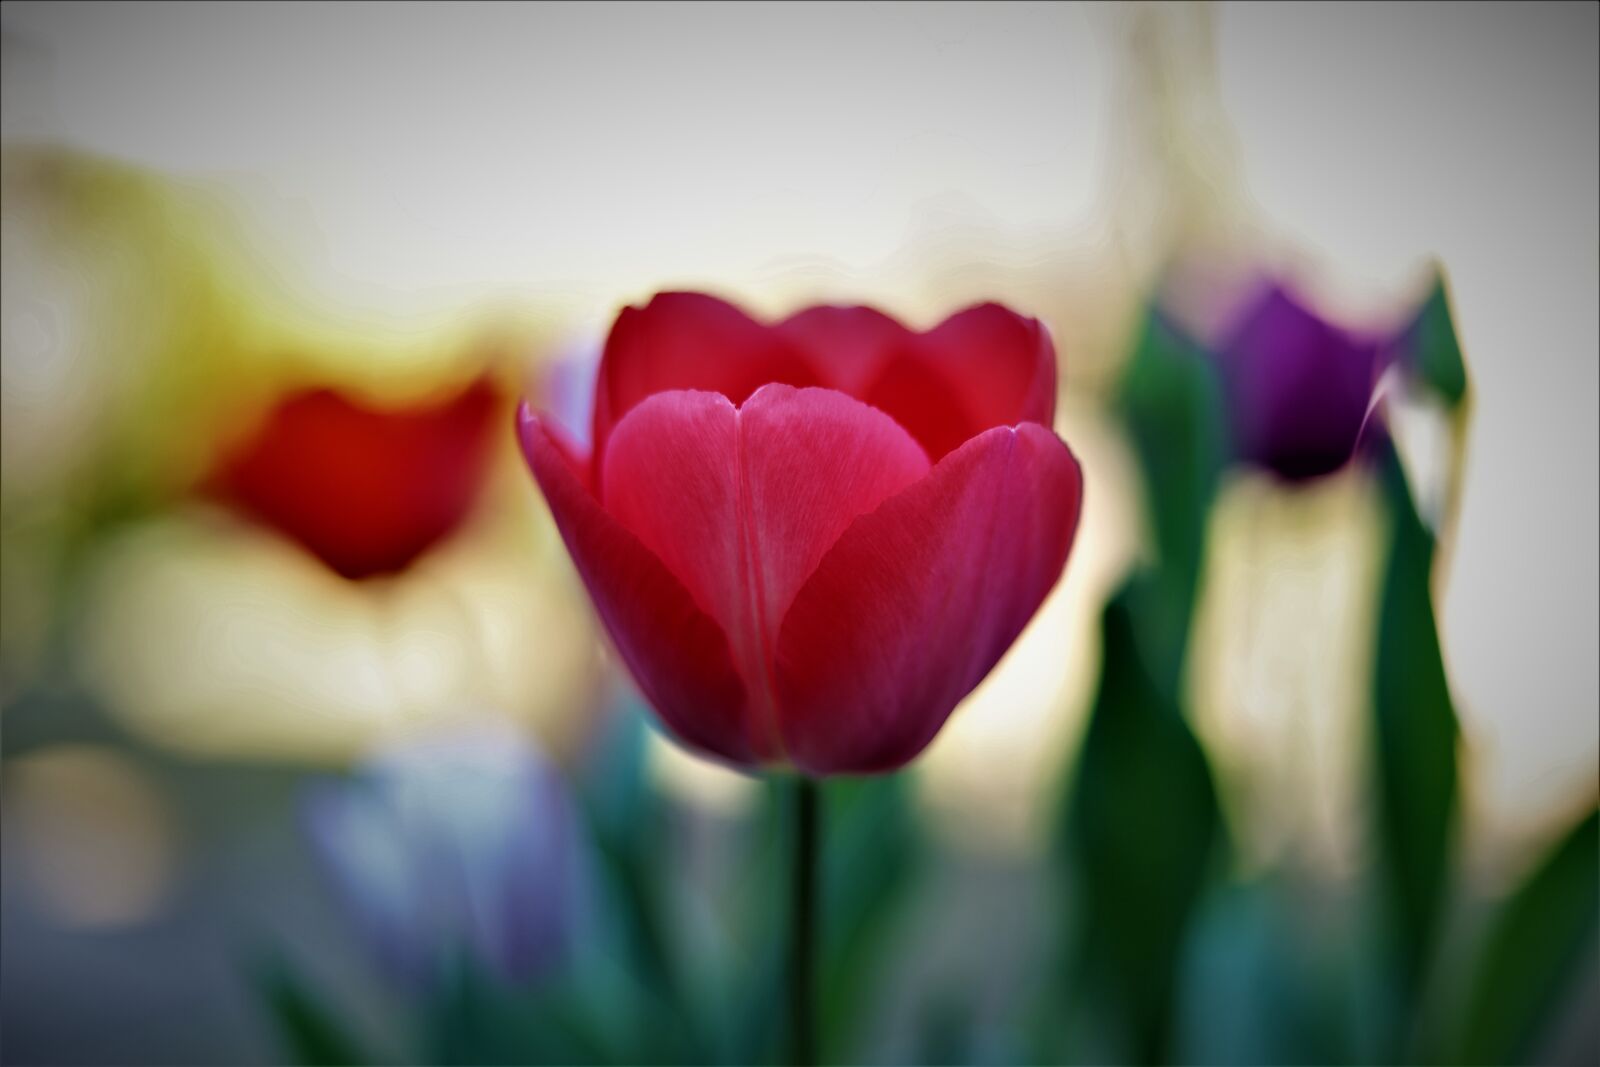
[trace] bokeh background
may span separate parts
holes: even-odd
[[[507,1055],[441,1007],[428,1053],[409,1052],[397,1019],[418,1002],[418,938],[491,960],[524,985],[577,943],[630,973],[629,893],[616,885],[670,887],[655,913],[710,974],[660,979],[692,1002],[761,952],[757,906],[744,935],[714,901],[751,899],[776,832],[764,784],[685,756],[649,727],[609,657],[510,432],[510,403],[523,394],[581,428],[596,356],[616,312],[660,289],[705,288],[773,317],[813,302],[873,303],[917,325],[987,298],[1040,316],[1063,359],[1059,429],[1086,470],[1085,520],[1065,580],[924,757],[887,783],[846,784],[835,804],[862,812],[860,931],[837,952],[862,1008],[833,1055],[902,1061],[1169,1058],[1181,1061],[1415,1059],[1470,994],[1448,976],[1470,973],[1507,900],[1595,803],[1600,760],[1600,82],[1594,5],[243,5],[6,3],[4,10],[3,639],[0,639],[0,1054],[7,1062],[281,1062],[350,1033],[374,1035],[378,1058],[470,1061]],[[1450,886],[1429,975],[1397,995],[1380,949],[1339,954],[1340,931],[1363,929],[1383,846],[1372,783],[1369,691],[1383,572],[1383,494],[1355,467],[1305,487],[1231,469],[1210,522],[1182,703],[1215,778],[1228,845],[1186,914],[1172,973],[1170,1038],[1157,1050],[1080,1025],[1046,1045],[1038,1018],[1072,1014],[1048,990],[1061,917],[1073,912],[1057,846],[1102,665],[1101,609],[1152,549],[1120,387],[1152,301],[1204,331],[1222,292],[1262,270],[1290,281],[1326,318],[1360,325],[1400,321],[1441,277],[1472,383],[1469,411],[1396,393],[1389,411],[1419,511],[1440,540],[1433,590],[1460,765]],[[304,532],[296,509],[360,509],[361,501],[270,502],[243,483],[238,459],[270,440],[285,398],[320,392],[356,429],[262,461],[265,485],[294,482],[321,448],[362,434],[360,413],[407,411],[416,435],[375,451],[429,447],[464,426],[472,443],[441,477],[473,491],[368,574]],[[1600,1049],[1593,925],[1548,930],[1562,980],[1533,995],[1536,1026],[1501,1057],[1592,1063]],[[630,883],[605,821],[645,819],[660,829]],[[516,892],[516,930],[486,936],[477,892]],[[418,890],[415,863],[461,877]],[[666,1025],[617,1008],[618,1032]],[[1282,1008],[1270,991],[1308,988],[1301,1008]],[[662,1057],[705,1058],[689,1036]]]

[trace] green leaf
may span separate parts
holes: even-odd
[[[1162,677],[1180,663],[1204,555],[1206,526],[1228,456],[1228,432],[1221,381],[1213,358],[1152,306],[1148,309],[1120,385],[1118,404],[1144,474],[1147,512],[1158,555],[1159,582],[1169,587],[1160,598],[1166,618],[1158,624],[1166,647],[1149,649],[1167,663],[1150,664],[1176,693],[1176,677]]]
[[[922,1009],[918,1019],[914,1062],[931,1067],[953,1067],[957,1065],[984,1062],[978,1054],[974,1002],[968,991],[958,988],[941,989]]]
[[[1600,907],[1600,813],[1592,809],[1554,848],[1500,911],[1479,957],[1465,1010],[1458,1015],[1459,1031],[1448,1059],[1452,1062],[1478,1064],[1524,1061],[1585,954],[1594,953],[1596,925]]]
[[[1378,800],[1376,811],[1386,893],[1407,1004],[1413,1007],[1434,947],[1440,909],[1447,893],[1457,794],[1457,721],[1439,644],[1431,585],[1434,539],[1419,516],[1397,454],[1390,445],[1378,457],[1380,480],[1389,517],[1388,557],[1383,580],[1374,681],[1374,737]]]
[[[909,899],[921,862],[921,844],[905,779],[900,775],[831,780],[823,786],[823,832],[820,979],[820,1002],[824,1057],[849,1060],[849,1051],[864,1019],[871,1017],[876,981],[882,976],[884,951],[896,929],[895,919]]]
[[[739,838],[740,858],[733,872],[727,911],[737,958],[731,967],[726,1019],[731,1036],[729,1058],[734,1062],[768,1062],[782,1056],[786,1037],[787,933],[791,895],[790,882],[794,825],[795,782],[776,775],[769,780]],[[826,841],[826,819],[821,830]]]
[[[649,710],[635,697],[628,695],[615,700],[585,760],[577,786],[587,813],[600,832],[611,838],[624,838],[638,817],[654,810],[646,765]]]
[[[1163,1062],[1169,1055],[1179,965],[1193,917],[1224,835],[1211,771],[1199,745],[1169,693],[1151,675],[1135,615],[1139,601],[1128,586],[1107,606],[1103,621],[1104,671],[1086,734],[1057,856],[1077,891],[1075,946],[1066,983],[1081,986],[1060,995],[1092,999],[1092,1015],[1106,1023],[1113,1052],[1144,1063]]]
[[[1452,408],[1458,406],[1467,394],[1468,380],[1464,360],[1455,329],[1443,274],[1438,274],[1428,295],[1418,309],[1414,318],[1401,333],[1396,343],[1401,355],[1416,376],[1432,388]]]
[[[579,786],[580,803],[594,847],[604,891],[598,895],[616,925],[642,1008],[652,1020],[652,1047],[646,1051],[659,1062],[695,1056],[710,1040],[690,1001],[673,932],[670,893],[674,868],[667,853],[667,804],[649,785],[645,760],[645,711],[635,700],[620,705]]]
[[[570,974],[543,980],[530,987],[508,984],[465,958],[431,995],[428,1062],[446,1065],[506,1064],[561,1064],[629,1061],[647,1051],[640,1047],[619,1048],[617,1041],[637,1019],[637,998],[625,987],[606,988],[603,1000],[599,990]]]
[[[273,1018],[287,1054],[297,1063],[310,1067],[335,1067],[375,1062],[362,1049],[360,1044],[344,1027],[335,1015],[323,1006],[324,1000],[281,960],[271,959],[257,969],[256,983]]]
[[[1360,959],[1369,940],[1362,937],[1367,931],[1355,910],[1339,907],[1319,889],[1308,891],[1302,873],[1281,869],[1254,880],[1231,882],[1208,895],[1197,918],[1184,964],[1180,1036],[1176,1049],[1180,1063],[1322,1064],[1362,1062],[1359,1027],[1363,972]]]

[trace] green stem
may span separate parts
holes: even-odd
[[[801,778],[797,789],[790,933],[790,973],[789,990],[791,1058],[796,1067],[812,1067],[817,1061],[814,1001],[815,982],[817,874],[820,831],[819,822],[819,787],[813,779]]]

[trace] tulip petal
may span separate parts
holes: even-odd
[[[918,444],[887,416],[837,391],[768,385],[736,408],[723,395],[686,391],[657,394],[634,408],[614,429],[603,464],[604,506],[675,574],[707,614],[721,624],[752,699],[753,744],[764,759],[781,758],[771,683],[771,665],[778,625],[796,593],[850,522],[927,474],[928,461]]]
[[[1056,394],[1055,351],[1047,331],[1036,321],[989,302],[959,312],[925,334],[913,331],[873,308],[822,306],[805,309],[773,328],[804,357],[821,383],[859,398],[890,415],[914,436],[935,462],[983,430],[1029,421],[1048,426],[1053,422]]]
[[[936,462],[990,425],[970,414],[968,404],[937,366],[918,349],[907,348],[882,369],[867,393],[866,401],[887,413],[912,434]]]
[[[653,394],[674,390],[702,390],[720,393],[734,404],[740,404],[761,385],[776,382],[799,386],[819,384],[818,378],[798,353],[776,332],[755,321],[738,308],[718,298],[698,293],[671,292],[657,294],[643,308],[627,307],[621,312],[607,340],[597,381],[592,439],[597,465],[615,426],[634,406]]]
[[[927,335],[916,333],[889,316],[869,307],[816,306],[800,312],[774,327],[802,353],[824,384],[869,403],[893,417],[935,460],[986,427],[973,418],[936,356],[937,348]]]
[[[1033,421],[1048,428],[1053,422],[1056,398],[1056,354],[1048,332],[1039,321],[1017,314],[1000,305],[988,302],[955,314],[920,338],[917,346],[887,368],[866,399],[914,430],[935,462],[977,434],[994,427]],[[932,371],[943,392],[918,384],[922,376],[909,373],[911,360]],[[965,417],[954,422],[929,401],[944,402],[946,397],[954,398]]]
[[[583,468],[554,434],[524,407],[519,414],[519,434],[525,456],[545,496],[556,523],[614,645],[642,691],[671,730],[690,746],[738,763],[752,761],[743,728],[746,690],[730,658],[727,638],[719,626],[701,610],[679,580],[635,536],[604,511],[584,483]]]
[[[1224,350],[1222,362],[1239,450],[1243,457],[1293,482],[1326,475],[1349,462],[1361,437],[1380,367],[1378,342],[1350,334],[1319,317],[1282,286],[1272,285],[1246,310]]]
[[[986,676],[1027,623],[1063,571],[1081,508],[1081,471],[1066,445],[1045,427],[1029,423],[986,431],[947,456],[926,478],[855,521],[839,538],[797,595],[780,629],[776,665],[783,742],[790,759],[809,774],[868,773],[891,769],[913,758],[932,738],[958,702]]]
[[[331,389],[313,389],[286,395],[241,449],[226,457],[210,479],[210,489],[246,513],[299,543],[339,574],[351,580],[398,572],[457,528],[470,512],[484,478],[502,400],[493,382],[485,377],[443,402],[396,409],[375,409]]]
[[[884,313],[870,307],[819,305],[802,310],[772,328],[801,353],[823,384],[863,400],[887,363],[903,350],[916,343],[919,335]]]

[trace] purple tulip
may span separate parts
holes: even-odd
[[[567,958],[582,894],[579,831],[574,806],[559,775],[522,735],[507,725],[478,724],[464,731],[433,732],[381,750],[351,778],[314,783],[304,795],[304,824],[315,855],[382,964],[407,984],[427,984],[464,955],[512,982],[537,978]]]
[[[1391,347],[1386,337],[1351,332],[1329,323],[1305,307],[1286,287],[1275,283],[1266,285],[1224,336],[1216,351],[1238,457],[1298,483],[1341,469],[1353,456],[1367,423],[1375,389]]]

